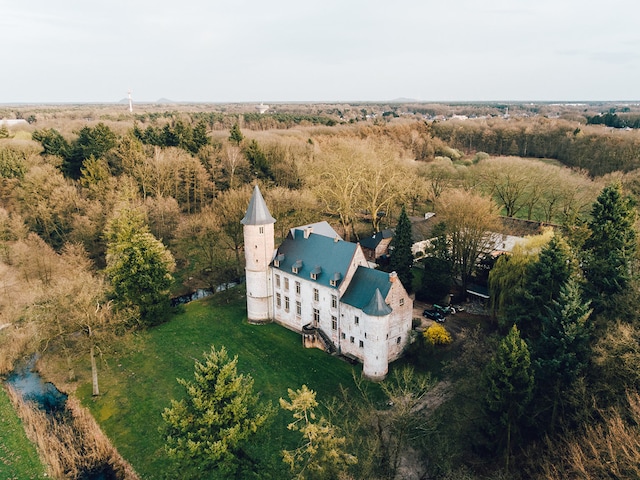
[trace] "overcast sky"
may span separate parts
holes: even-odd
[[[170,0],[0,0],[0,103],[43,102],[118,102],[132,89],[134,101],[153,101],[163,98],[179,101],[220,102],[353,101],[385,101],[403,97],[424,101],[468,101],[505,100],[519,101],[640,100],[640,2],[633,0]]]

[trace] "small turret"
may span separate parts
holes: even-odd
[[[362,310],[366,316],[364,320],[366,324],[367,338],[363,359],[363,372],[364,376],[372,380],[381,380],[385,378],[388,372],[388,347],[389,317],[393,310],[386,302],[379,289],[376,288],[375,292],[368,304]]]

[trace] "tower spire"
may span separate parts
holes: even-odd
[[[260,191],[258,185],[255,185],[253,193],[248,208],[244,217],[240,222],[244,225],[265,225],[275,223],[275,219],[271,215]]]

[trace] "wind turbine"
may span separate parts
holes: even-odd
[[[129,110],[131,114],[133,112],[132,101],[132,90],[130,89],[129,88],[128,92]]]

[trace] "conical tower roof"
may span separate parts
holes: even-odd
[[[275,223],[276,221],[271,215],[260,191],[257,185],[256,185],[253,192],[248,208],[244,217],[240,222],[244,225],[263,225]]]
[[[379,289],[377,288],[369,303],[362,309],[365,314],[372,316],[384,316],[389,314],[392,312],[392,308],[388,305],[386,303]]]

